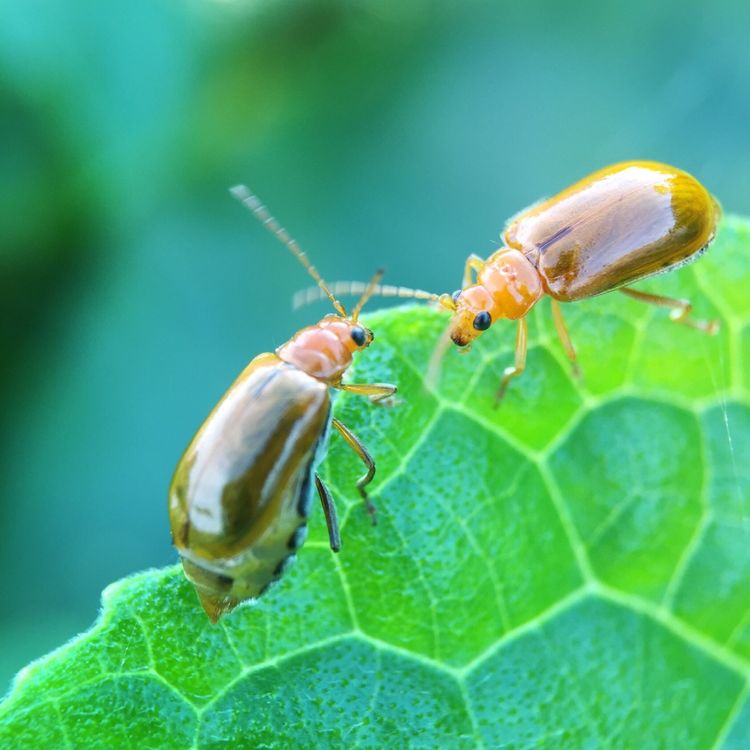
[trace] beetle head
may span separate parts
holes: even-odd
[[[450,323],[449,334],[453,343],[467,351],[469,346],[481,333],[489,328],[493,321],[492,311],[495,306],[491,297],[484,286],[474,285],[458,291],[451,297],[453,304],[453,316]]]
[[[366,349],[374,339],[374,335],[372,331],[364,326],[357,320],[355,320],[336,315],[328,315],[319,322],[318,327],[334,335],[345,349],[352,354]]]

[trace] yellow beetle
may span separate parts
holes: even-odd
[[[719,328],[715,321],[695,321],[690,316],[690,302],[637,291],[628,285],[650,276],[676,268],[699,257],[714,238],[721,211],[718,202],[694,177],[676,168],[655,162],[634,161],[620,163],[597,171],[552,198],[535,205],[511,219],[502,235],[504,245],[485,260],[473,254],[466,259],[462,287],[451,295],[393,286],[376,286],[373,294],[435,300],[453,313],[448,331],[451,340],[466,351],[472,342],[499,319],[517,320],[515,364],[505,369],[496,398],[501,398],[510,380],[524,372],[527,346],[526,315],[545,293],[551,297],[554,325],[575,371],[576,353],[562,317],[559,302],[570,302],[616,289],[637,300],[672,309],[671,319],[712,334]],[[331,286],[334,294],[346,295],[364,286],[358,282],[337,282]],[[298,301],[306,302],[319,295],[306,292]]]

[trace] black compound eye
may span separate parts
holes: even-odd
[[[457,290],[453,292],[451,296],[454,302],[457,302],[460,295],[461,295],[462,289],[457,289]]]
[[[360,347],[366,343],[367,338],[365,330],[360,326],[354,326],[351,330],[351,337],[355,344]]]
[[[486,330],[491,326],[492,320],[490,314],[486,311],[482,311],[475,316],[473,323],[473,327],[477,330],[482,331]]]

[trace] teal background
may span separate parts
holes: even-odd
[[[297,263],[227,196],[227,186],[245,180],[256,190],[329,278],[366,278],[382,264],[390,282],[443,291],[457,287],[466,254],[491,252],[506,217],[599,167],[626,158],[649,158],[673,163],[699,176],[729,211],[750,214],[750,56],[747,39],[750,5],[738,2],[521,3],[223,2],[9,0],[0,7],[0,385],[0,530],[0,682],[5,686],[17,669],[91,624],[106,583],[139,569],[172,563],[164,496],[173,466],[195,428],[244,364],[326,311],[325,305],[292,313],[290,295],[310,282]]]

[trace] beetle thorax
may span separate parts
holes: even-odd
[[[524,254],[517,250],[504,248],[492,255],[478,275],[476,283],[486,289],[492,301],[493,307],[489,311],[493,318],[519,319],[528,313],[544,292],[541,278],[537,270]]]
[[[372,335],[368,330],[346,318],[334,315],[328,315],[316,325],[302,329],[291,339],[276,350],[277,355],[284,361],[297,367],[311,376],[330,384],[334,384],[340,381],[344,373],[352,363],[353,353],[369,345]],[[358,344],[353,336],[354,329],[365,331],[365,344]]]

